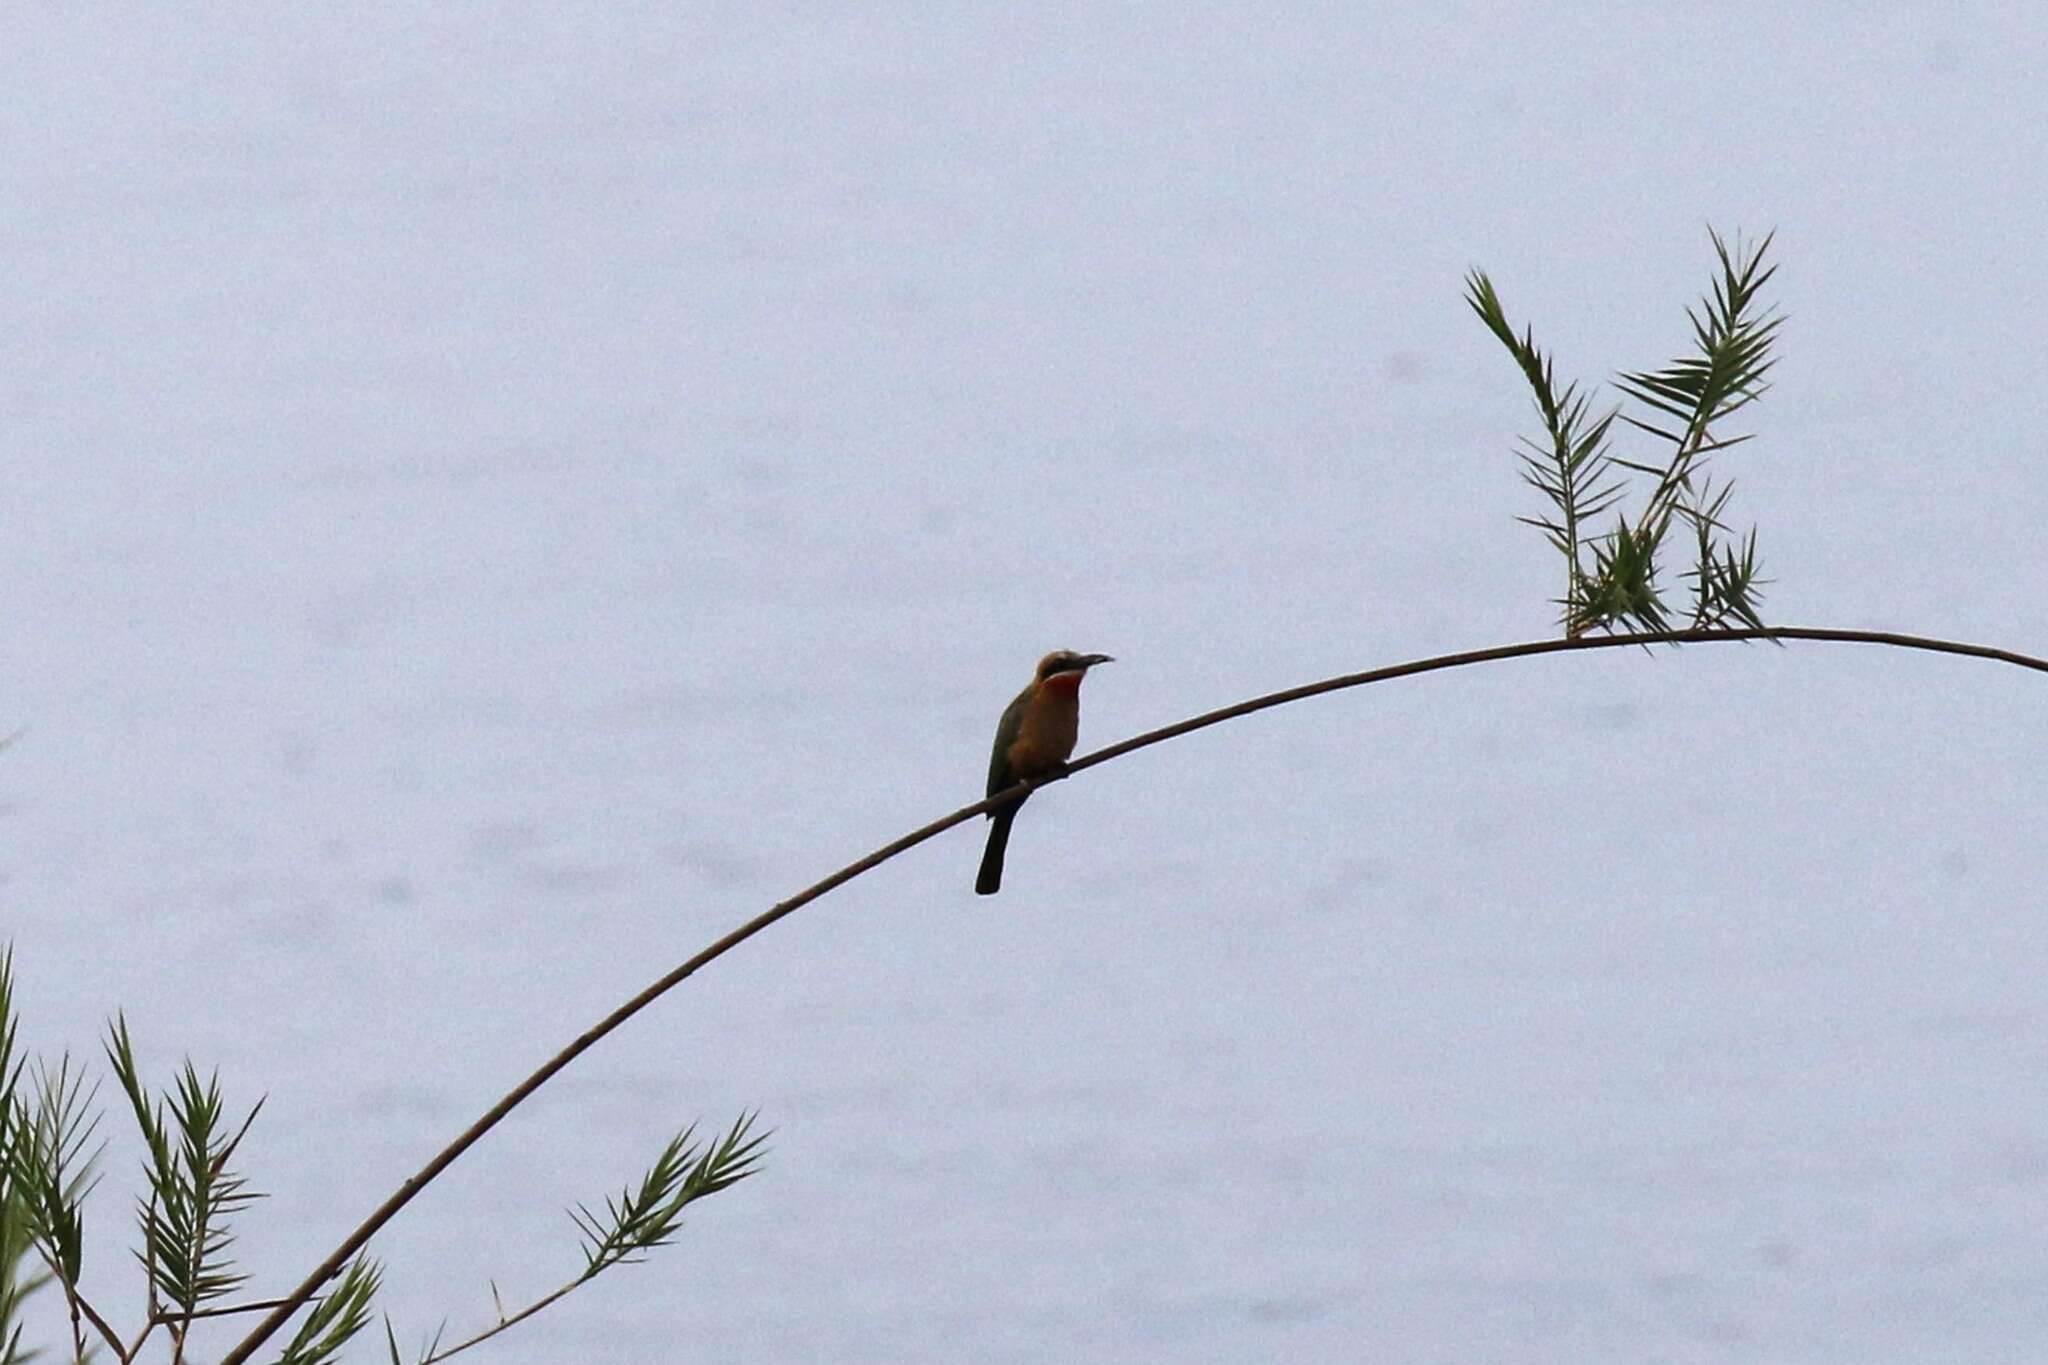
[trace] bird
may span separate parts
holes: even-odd
[[[1109,655],[1058,650],[1044,656],[1038,664],[1032,681],[1005,709],[999,721],[990,762],[986,795],[993,796],[1023,781],[1043,778],[1061,771],[1077,740],[1079,686],[1088,669],[1113,660]],[[1010,828],[1029,791],[987,812],[992,823],[975,888],[979,895],[992,895],[999,891]]]

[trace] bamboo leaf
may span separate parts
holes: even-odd
[[[667,1244],[680,1224],[682,1211],[687,1205],[755,1174],[769,1133],[752,1134],[756,1115],[743,1113],[723,1138],[700,1151],[693,1140],[694,1125],[672,1138],[636,1186],[628,1186],[616,1200],[607,1198],[603,1217],[578,1204],[570,1215],[584,1238],[586,1267],[580,1278],[587,1280],[614,1265],[638,1259],[641,1252]]]
[[[360,1256],[342,1274],[335,1288],[315,1303],[276,1365],[327,1365],[369,1322],[372,1302],[381,1284],[381,1266]],[[397,1347],[386,1320],[387,1340],[393,1361],[397,1359]]]

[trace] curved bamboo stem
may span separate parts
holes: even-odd
[[[1652,645],[1790,640],[1868,644],[1986,659],[2048,674],[2048,660],[1992,647],[1892,632],[1793,627],[1763,629],[1680,631],[1542,640],[1432,657],[1330,678],[1252,698],[1132,737],[1077,758],[1060,774],[1032,783],[1023,783],[933,821],[848,864],[727,933],[629,999],[541,1065],[431,1159],[384,1202],[222,1360],[222,1365],[241,1365],[425,1187],[537,1089],[612,1031],[696,972],[789,915],[863,873],[1016,795],[1147,747],[1256,712],[1340,690],[1471,665],[1558,653]]]

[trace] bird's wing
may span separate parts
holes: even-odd
[[[1018,779],[1011,769],[1009,761],[1009,750],[1021,731],[1024,711],[1033,694],[1033,687],[1027,687],[1007,707],[1000,718],[992,752],[985,795],[991,796],[1014,785]]]

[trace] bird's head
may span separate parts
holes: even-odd
[[[1038,664],[1036,679],[1042,683],[1058,678],[1077,687],[1081,679],[1090,668],[1101,663],[1113,661],[1111,656],[1097,653],[1083,654],[1060,649],[1047,655]]]

